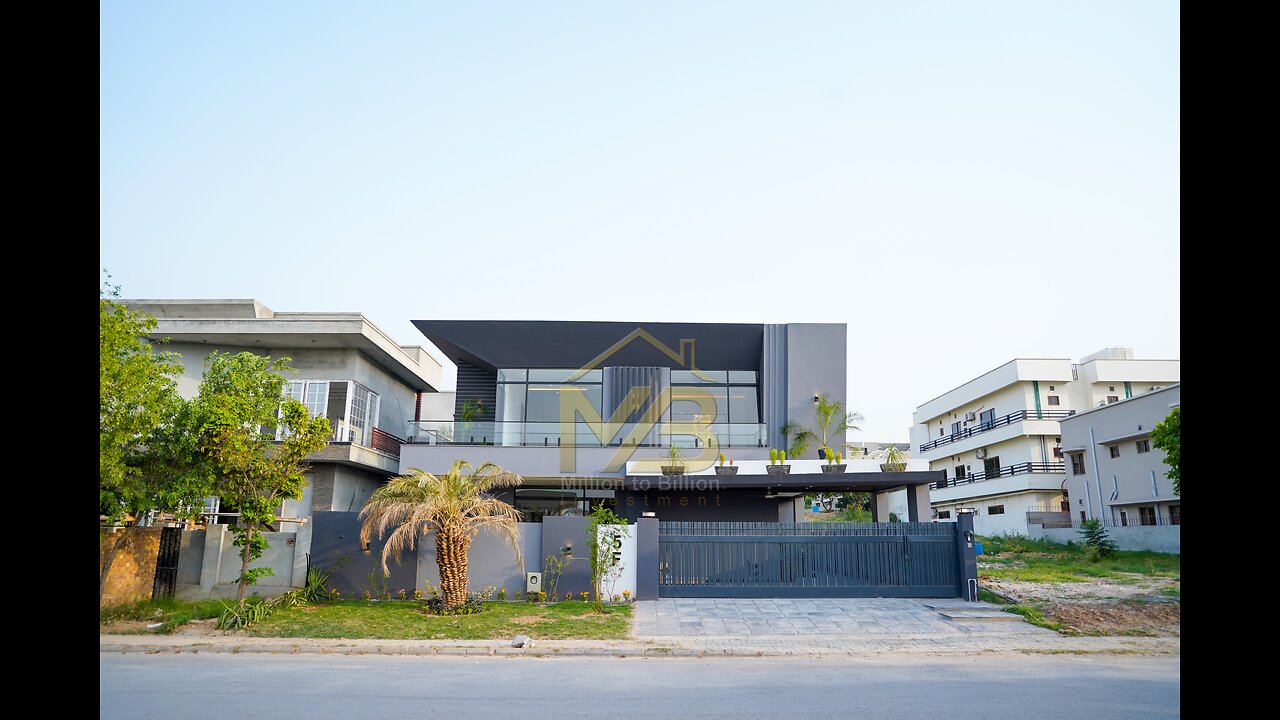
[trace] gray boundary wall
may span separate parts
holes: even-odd
[[[1106,527],[1109,536],[1123,550],[1144,550],[1158,552],[1180,554],[1180,525],[1146,526],[1136,526]],[[1030,524],[1028,528],[1028,536],[1034,539],[1044,538],[1056,543],[1081,542],[1081,537],[1078,528],[1046,528],[1038,524]]]
[[[526,587],[526,572],[541,571],[539,562],[543,535],[542,525],[535,523],[519,523],[520,535],[519,544],[524,566],[519,564],[509,542],[491,530],[482,530],[473,538],[468,551],[468,591],[477,592],[489,586],[506,590],[506,600],[514,601],[517,592],[523,592]],[[434,536],[429,536],[426,542],[420,544],[417,554],[417,575],[420,588],[427,581],[439,588],[439,577]]]
[[[240,572],[239,548],[232,545],[234,538],[227,525],[212,525],[206,530],[184,531],[181,542],[175,596],[183,600],[196,600],[212,598],[234,598],[239,588],[235,581]],[[275,574],[262,578],[248,589],[248,594],[266,597],[273,597],[305,584],[305,568],[300,575],[296,570],[295,553],[298,546],[298,534],[293,532],[267,532],[262,534],[269,544],[262,558],[252,563],[250,568],[269,567]]]

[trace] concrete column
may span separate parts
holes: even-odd
[[[889,496],[889,492],[886,491],[882,492],[872,492],[872,518],[874,522],[889,522],[890,507]]]
[[[226,540],[228,526],[224,524],[210,524],[206,525],[206,531],[204,553],[202,560],[200,582],[202,597],[210,597],[214,588],[219,582],[219,570],[221,565],[224,549],[227,545]]]
[[[307,522],[298,523],[295,538],[293,564],[292,587],[306,587],[310,551],[312,544],[313,524],[310,517]]]
[[[909,522],[921,522],[931,520],[930,505],[930,487],[927,483],[907,488],[908,516]]]
[[[976,549],[974,545],[973,524],[973,513],[957,513],[955,526],[958,570],[958,579],[957,592],[960,597],[968,601],[976,602],[978,598],[976,556]]]
[[[637,544],[636,600],[656,600],[659,596],[659,554],[658,519],[641,517],[636,521],[635,528]]]

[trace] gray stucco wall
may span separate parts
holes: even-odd
[[[216,525],[205,531],[185,531],[181,542],[176,597],[185,600],[234,597],[239,589],[235,581],[239,575],[241,564],[239,549],[232,544],[235,538],[225,525]],[[305,578],[295,578],[296,532],[267,532],[262,535],[269,545],[261,558],[251,563],[250,568],[269,567],[275,574],[260,579],[255,585],[249,587],[248,594],[271,597],[293,589],[296,583],[303,584]]]
[[[358,596],[372,587],[380,590],[384,582],[381,571],[381,553],[386,541],[373,537],[367,551],[360,546],[360,523],[357,512],[316,511],[312,517],[311,565],[333,572],[329,584],[349,596]],[[384,581],[393,596],[402,587],[410,597],[414,588],[419,586],[417,578],[417,558],[415,552],[407,552],[398,565],[393,559],[387,563],[392,575]],[[370,573],[374,575],[371,582]]]
[[[239,346],[172,342],[157,347],[181,354],[184,370],[178,381],[179,392],[185,397],[194,397],[198,391],[207,357],[214,351],[233,353],[245,351],[274,358],[289,357],[291,366],[298,372],[285,374],[289,380],[355,380],[380,395],[378,427],[398,437],[405,437],[408,421],[413,419],[416,401],[416,392],[402,383],[356,350],[348,348],[326,348],[320,349],[243,347]]]
[[[530,477],[623,477],[626,471],[606,472],[602,469],[610,462],[619,448],[584,447],[575,449],[576,466],[573,472],[561,472],[560,452],[558,448],[406,444],[401,447],[400,472],[416,467],[435,473],[447,472],[455,461],[465,460],[476,466],[486,461],[493,462],[510,471]],[[727,457],[733,457],[735,461],[768,459],[768,448],[735,448],[723,451]],[[666,456],[666,449],[636,448],[634,452],[624,451],[623,461],[644,458],[658,458]],[[697,451],[689,450],[690,457]]]
[[[490,530],[481,530],[472,541],[468,553],[468,591],[477,592],[488,586],[506,590],[506,600],[515,601],[517,592],[524,592],[526,585],[525,572],[541,571],[542,525],[537,523],[520,523],[520,548],[524,566],[518,564],[509,542]],[[434,536],[419,546],[417,557],[417,574],[420,586],[425,579],[439,588],[439,571],[436,559]]]
[[[787,417],[818,433],[813,414],[814,396],[826,393],[834,400],[846,401],[847,371],[847,325],[840,323],[789,323],[787,327],[787,359],[786,363],[787,401]],[[832,448],[842,451],[846,436],[842,433],[827,440]],[[816,443],[803,457],[817,458]]]
[[[541,552],[540,558],[559,554],[564,547],[568,546],[572,549],[571,559],[560,578],[557,591],[561,597],[567,592],[577,593],[591,590],[588,538],[585,531],[589,521],[586,517],[564,516],[546,516],[543,521]]]
[[[1108,535],[1123,550],[1145,550],[1168,553],[1180,553],[1180,525],[1168,525],[1164,526],[1143,526],[1111,527],[1107,528]],[[1031,524],[1028,530],[1028,536],[1034,539],[1043,537],[1057,543],[1080,542],[1081,537],[1077,528],[1045,528],[1037,524]]]

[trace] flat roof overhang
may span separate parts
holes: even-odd
[[[815,473],[776,475],[763,474],[723,476],[707,474],[668,476],[656,475],[627,475],[620,489],[636,491],[690,490],[769,489],[782,492],[835,491],[842,492],[871,492],[933,484],[945,479],[945,470],[930,471],[878,472],[864,472],[833,474]]]

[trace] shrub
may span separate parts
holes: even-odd
[[[786,450],[779,450],[779,463],[785,464],[787,459],[787,455]]]
[[[770,464],[777,464],[778,462],[779,451],[775,448],[770,450]]]
[[[396,596],[398,600],[407,600],[407,594],[405,589],[401,588],[397,592]]]
[[[502,588],[497,591],[496,600],[500,602],[506,602],[506,592],[505,588]]]
[[[464,603],[452,609],[447,609],[438,588],[433,587],[428,580],[426,584],[427,588],[426,599],[423,604],[423,610],[429,614],[447,616],[476,614],[485,611],[484,603],[497,593],[496,587],[490,586],[485,588],[478,592],[468,592]]]
[[[1082,543],[1085,547],[1086,556],[1087,558],[1090,548],[1094,549],[1098,558],[1107,558],[1112,556],[1118,548],[1117,544],[1110,538],[1106,529],[1097,518],[1091,518],[1082,522],[1079,531],[1083,538]]]

